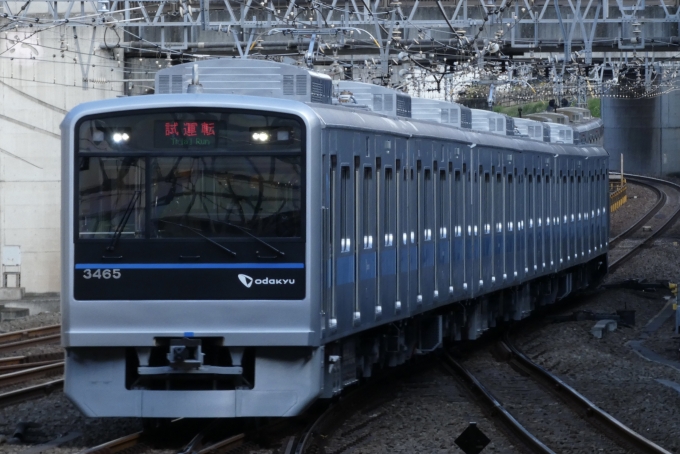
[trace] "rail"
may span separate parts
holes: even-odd
[[[502,424],[528,448],[533,452],[549,454],[555,454],[555,452],[549,448],[521,424],[493,395],[482,383],[459,362],[446,351],[443,355],[444,365],[453,374],[462,378],[466,383],[477,395],[491,411],[492,417],[498,420]]]
[[[61,330],[61,325],[57,324],[43,327],[21,330],[0,334],[0,344],[21,340],[29,338],[34,338],[46,336],[54,334],[59,334]]]
[[[142,438],[143,432],[137,432],[102,444],[80,452],[79,454],[111,454],[125,450],[133,447],[139,443],[141,438]]]
[[[23,370],[0,375],[0,387],[4,387],[28,381],[48,375],[59,374],[63,373],[64,367],[64,362],[62,361],[30,368]]]
[[[672,454],[631,429],[598,407],[592,402],[558,377],[530,360],[506,338],[503,344],[512,354],[512,360],[516,361],[534,378],[548,383],[550,389],[558,393],[562,398],[583,411],[587,416],[596,420],[613,432],[619,437],[639,450],[638,452],[646,454]]]
[[[609,250],[610,261],[609,266],[610,271],[616,269],[635,254],[641,246],[649,243],[659,237],[680,218],[680,185],[671,182],[656,178],[637,175],[625,174],[628,180],[651,186],[660,195],[660,199],[654,207],[628,230],[610,241],[610,245],[626,237],[630,237],[633,233],[638,232],[640,227],[647,222],[653,223],[651,230],[646,235],[636,234],[642,238],[635,239],[635,243],[624,248],[618,246]],[[671,187],[674,193],[668,193],[662,186]],[[657,212],[664,216],[656,216]],[[624,251],[620,254],[619,250]]]
[[[54,391],[63,389],[63,379],[58,379],[52,381],[0,394],[0,407],[4,407],[10,405],[37,398],[42,397]]]

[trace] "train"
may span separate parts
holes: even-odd
[[[286,417],[298,415],[318,399],[329,399],[380,369],[392,367],[436,350],[449,341],[473,341],[498,324],[524,319],[533,311],[599,281],[606,274],[609,229],[608,156],[601,144],[602,122],[576,107],[534,118],[517,119],[448,102],[416,98],[383,86],[334,79],[307,68],[265,60],[213,59],[163,69],[156,74],[156,94],[89,102],[73,108],[62,122],[62,342],[65,349],[65,394],[85,415],[97,417],[188,418]]]

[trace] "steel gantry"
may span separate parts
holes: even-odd
[[[509,68],[509,81],[522,72],[521,61],[544,72],[558,90],[569,79],[573,79],[582,99],[585,92],[619,71],[637,67],[640,83],[649,88],[662,70],[658,62],[675,59],[679,40],[680,8],[667,0],[360,0],[53,0],[29,0],[20,2],[2,1],[0,24],[3,30],[22,29],[40,30],[57,26],[102,27],[115,33],[116,39],[105,39],[97,46],[102,49],[123,48],[129,55],[170,57],[177,54],[197,56],[231,55],[241,57],[290,56],[311,66],[315,64],[336,65],[330,71],[343,72],[336,62],[351,55],[374,78],[390,78],[390,67],[408,62],[412,67],[399,71],[414,76],[414,69],[436,68],[430,72],[439,87],[438,66],[444,65],[443,75],[447,74],[446,65],[461,64],[458,68],[487,70],[486,62],[515,57]]]

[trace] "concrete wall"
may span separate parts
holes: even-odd
[[[29,292],[55,292],[60,290],[60,269],[59,224],[61,204],[60,183],[60,124],[66,111],[83,102],[114,97],[122,93],[123,63],[119,67],[109,51],[100,51],[97,44],[103,40],[104,29],[59,27],[31,35],[32,29],[8,31],[7,37],[15,42],[4,40],[0,62],[0,169],[0,253],[3,271],[20,269],[22,286]],[[20,255],[20,268],[5,265],[16,259],[17,250]]]
[[[601,108],[604,125],[604,147],[610,154],[610,167],[617,170],[620,168],[620,155],[624,155],[624,172],[658,176],[680,173],[680,92],[673,92],[659,97],[637,99],[615,98],[603,98]]]

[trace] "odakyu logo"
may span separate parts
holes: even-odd
[[[295,284],[295,279],[278,279],[270,278],[266,277],[261,279],[254,279],[247,275],[243,274],[239,274],[238,278],[243,285],[247,288],[251,288],[253,284],[258,285],[291,285]]]

